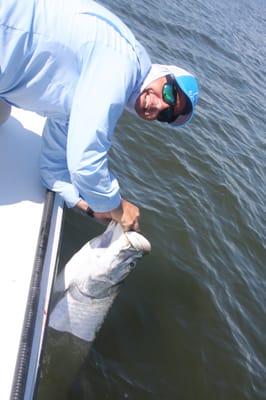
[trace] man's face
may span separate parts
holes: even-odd
[[[146,120],[153,120],[157,119],[159,113],[169,107],[169,104],[164,101],[162,93],[164,84],[167,82],[166,77],[162,77],[153,81],[141,92],[136,101],[135,105],[135,109],[138,115],[142,118]],[[178,90],[177,96],[176,103],[174,107],[174,111],[176,115],[180,114],[184,109],[186,104],[186,100],[185,96],[181,90]]]

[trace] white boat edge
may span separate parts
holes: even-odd
[[[21,342],[20,347],[23,351],[24,347],[30,345],[30,356],[23,366],[23,360],[20,360],[21,372],[27,368],[27,379],[20,383],[19,379],[21,375],[17,363],[16,373],[14,377],[11,400],[15,400],[15,388],[21,387],[21,394],[20,399],[33,399],[38,385],[38,381],[41,356],[43,348],[44,338],[48,315],[48,308],[52,292],[54,277],[57,269],[58,255],[61,240],[63,212],[62,199],[58,196],[51,192],[47,192],[47,194],[40,231],[39,240],[35,260],[33,273],[37,275],[41,272],[41,277],[37,283],[37,287],[30,288],[37,293],[36,304],[32,300],[32,304],[28,303],[29,307],[28,312],[29,321],[33,313],[32,308],[37,308],[36,313],[32,319],[33,334],[31,338],[29,333],[28,342]],[[36,297],[36,293],[29,292],[29,296]],[[24,327],[28,325],[25,320]],[[35,286],[37,276],[33,284]],[[23,387],[25,383],[25,391]]]

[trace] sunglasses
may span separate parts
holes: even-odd
[[[166,79],[167,81],[164,85],[162,91],[162,97],[164,102],[170,105],[169,106],[169,107],[163,110],[158,114],[157,119],[158,121],[162,122],[166,122],[170,123],[176,120],[179,115],[176,115],[174,110],[178,94],[178,87],[175,79],[173,75],[166,75]]]

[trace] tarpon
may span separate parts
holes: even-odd
[[[109,309],[118,293],[122,283],[134,267],[137,260],[150,251],[151,246],[148,240],[142,235],[133,231],[124,233],[119,223],[111,221],[104,233],[88,242],[72,257],[63,270],[59,273],[54,286],[54,293],[57,295],[58,299],[50,314],[49,321],[49,326],[58,331],[67,332],[88,342],[92,343],[107,314]]]

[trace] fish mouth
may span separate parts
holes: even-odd
[[[141,253],[146,254],[150,253],[151,249],[151,245],[149,241],[142,235],[134,231],[128,231],[130,232],[126,232],[125,235],[127,238],[131,246],[138,251],[143,252]]]

